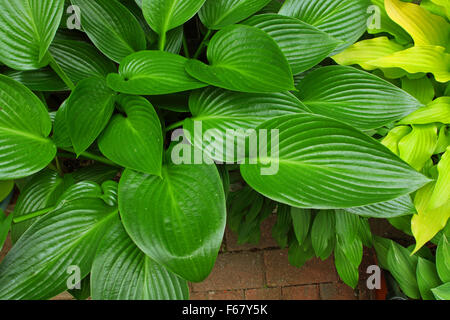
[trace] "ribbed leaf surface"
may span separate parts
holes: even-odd
[[[384,202],[376,203],[371,205],[359,207],[349,208],[345,210],[351,213],[359,215],[364,217],[377,218],[392,218],[402,216],[415,214],[416,210],[413,204],[409,195],[405,195],[395,199]]]
[[[65,83],[61,80],[55,72],[49,68],[44,68],[36,70],[20,71],[13,70],[5,72],[5,75],[21,83],[31,90],[34,91],[50,92],[55,91],[64,91],[69,90]]]

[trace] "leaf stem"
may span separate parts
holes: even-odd
[[[160,51],[164,51],[165,50],[166,40],[166,32],[164,32],[160,35],[159,42],[159,49]]]
[[[50,60],[49,66],[50,64],[50,66],[58,75],[69,88],[72,92],[75,88],[75,85],[70,79],[64,71],[59,65],[51,54],[49,52],[47,53]]]
[[[212,34],[212,30],[208,29],[207,33],[205,34],[204,38],[201,43],[199,47],[195,53],[193,57],[193,59],[197,59],[200,55],[201,54],[203,49],[206,45],[206,44],[209,40],[209,39]]]
[[[56,207],[54,206],[52,207],[46,208],[29,214],[15,218],[13,219],[13,223],[15,223],[15,224],[29,220],[43,215],[51,211],[53,211]]]
[[[177,122],[166,127],[166,132],[176,129],[182,126],[184,122],[184,120]]]
[[[108,165],[117,167],[121,168],[121,166],[120,166],[108,159],[86,151],[80,154],[80,157],[86,158],[88,159],[97,161]],[[73,149],[69,148],[60,148],[60,149],[70,153],[76,155],[76,153]]]
[[[183,34],[183,50],[186,58],[190,59],[190,55],[187,41],[185,34]]]

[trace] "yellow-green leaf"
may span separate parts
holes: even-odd
[[[437,122],[446,124],[450,124],[450,97],[441,97],[436,99],[425,107],[417,110],[406,117],[399,122],[401,124],[427,124]]]
[[[433,99],[435,95],[435,91],[432,83],[430,79],[426,76],[419,79],[410,79],[407,77],[402,78],[402,89],[409,93],[421,102],[421,103],[426,104],[430,103]]]
[[[388,134],[382,141],[382,144],[389,148],[392,152],[398,155],[399,153],[398,144],[401,139],[411,132],[411,127],[407,126],[400,126],[393,128]]]
[[[446,203],[450,201],[450,147],[448,147],[446,152],[445,152],[437,166],[438,171],[439,175],[431,198],[428,207],[430,209],[436,209],[440,207],[445,205]]]

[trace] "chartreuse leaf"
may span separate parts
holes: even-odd
[[[204,87],[207,85],[191,77],[185,70],[185,65],[188,60],[182,56],[162,51],[142,51],[129,56],[122,61],[119,70],[119,74],[110,74],[107,79],[109,86],[116,91],[123,93],[141,95],[159,95],[180,92]]]
[[[260,157],[249,159],[248,163],[241,164],[241,173],[248,184],[257,191],[274,200],[293,206],[307,208],[346,208],[371,204],[391,200],[414,191],[424,185],[429,180],[404,163],[378,142],[349,126],[331,119],[316,115],[300,114],[280,117],[268,121],[259,126],[259,130],[265,129],[272,133],[271,141],[266,144],[260,141]],[[271,156],[261,150],[265,150],[271,150]],[[279,143],[275,140],[278,132]]]
[[[422,105],[415,98],[388,82],[371,74],[351,67],[339,66],[328,66],[312,71],[297,86],[299,90],[298,97],[313,113],[324,115],[349,124],[354,127],[367,130],[380,127],[399,119],[418,109]]]
[[[399,0],[385,0],[385,7],[389,17],[409,33],[413,39],[416,46],[428,45],[432,45],[444,47],[448,45],[450,37],[450,24],[443,18],[433,14],[416,4],[403,2]]]
[[[67,289],[67,281],[70,274],[71,267],[78,267],[83,279],[89,272],[99,243],[112,220],[117,217],[117,207],[106,204],[102,199],[102,189],[98,185],[88,182],[82,182],[68,189],[62,197],[57,208],[34,223],[22,236],[5,258],[0,266],[0,284],[2,288],[0,295],[0,299],[21,299],[34,300],[51,298]]]
[[[10,194],[14,187],[14,181],[12,180],[2,180],[4,181],[0,181],[0,202],[1,202]]]
[[[80,19],[82,27],[90,39],[94,44],[102,53],[115,62],[119,62],[124,58],[134,52],[146,49],[146,40],[145,35],[139,23],[133,14],[124,6],[119,1],[101,0],[92,1],[90,0],[71,0],[73,5],[77,5],[80,9]]]
[[[450,97],[443,96],[436,99],[430,103],[425,107],[417,110],[403,119],[398,123],[402,124],[427,124],[435,122],[438,122],[446,124],[450,124]]]
[[[450,201],[450,187],[449,189],[450,181],[450,147],[447,147],[447,151],[443,155],[437,166],[438,172],[438,177],[432,196],[428,205],[428,209],[435,209],[445,205],[446,203]]]
[[[100,150],[105,156],[114,162],[124,167],[150,174],[159,175],[161,174],[163,143],[163,139],[161,126],[159,118],[153,107],[146,99],[139,97],[123,95],[119,95],[116,101],[119,109],[124,113],[115,115],[101,135],[98,142]]]
[[[311,236],[312,246],[317,257],[319,257],[323,260],[325,260],[329,257],[333,250],[335,246],[336,239],[335,228],[335,212],[332,210],[321,210],[316,216],[313,222],[311,230]]]
[[[64,71],[74,84],[86,78],[95,77],[100,77],[105,78],[109,73],[117,71],[114,63],[101,54],[94,46],[84,42],[71,40],[61,40],[57,39],[52,44],[49,50],[57,63]]]
[[[19,70],[27,70],[38,69],[47,65],[49,62],[47,51],[56,33],[63,13],[64,5],[64,0],[17,0],[13,1],[5,0],[0,0],[0,6],[1,10],[0,17],[0,61],[10,67]]]
[[[400,155],[400,157],[418,171],[422,170],[426,162],[434,153],[437,143],[437,126],[433,123],[428,125],[413,125],[411,132],[400,140],[398,144]]]
[[[108,88],[105,81],[99,78],[89,78],[79,82],[76,88],[69,97],[67,101],[66,119],[68,127],[69,134],[76,153],[79,155],[87,149],[92,144],[109,122],[114,110],[114,105],[116,93]]]
[[[401,140],[412,131],[411,127],[407,126],[397,126],[399,127],[394,127],[382,141],[383,146],[384,145],[390,150],[394,153],[398,155],[400,154],[398,147],[399,141]]]
[[[450,18],[450,3],[446,0],[431,0],[431,2],[438,6],[442,8],[443,12],[449,20]]]
[[[52,69],[48,68],[44,68],[36,70],[30,70],[24,71],[10,70],[5,72],[5,75],[21,83],[31,90],[34,91],[50,92],[55,91],[65,91],[70,89],[67,86]]]
[[[431,290],[433,294],[437,300],[450,300],[450,282],[449,282],[442,284],[442,285]]]
[[[450,245],[448,240],[446,236],[444,235],[443,235],[440,240],[437,248],[436,255],[436,266],[439,277],[442,281],[443,282],[450,282]]]
[[[352,288],[355,289],[358,283],[359,278],[359,274],[358,265],[353,264],[347,257],[344,252],[342,247],[337,242],[334,252],[335,263],[336,269],[342,281]]]
[[[381,68],[400,68],[410,73],[433,73],[438,82],[445,82],[450,81],[450,54],[446,53],[444,47],[429,45],[424,45],[420,46],[417,46],[382,57],[367,62],[374,67]]]
[[[186,63],[186,70],[190,75],[206,83],[219,87],[235,91],[259,93],[268,92],[280,92],[294,89],[294,83],[291,70],[288,61],[275,41],[265,32],[255,27],[240,25],[232,25],[224,28],[214,35],[208,47],[207,55],[210,65],[205,64],[197,60],[191,60]]]
[[[53,142],[47,138],[50,133],[52,125],[48,112],[41,100],[37,97],[27,88],[21,84],[3,75],[0,75],[0,144],[1,148],[0,159],[0,180],[7,180],[25,177],[39,171],[48,165],[52,160],[56,153],[56,148]]]
[[[302,246],[308,236],[311,224],[312,214],[310,209],[303,209],[291,207],[290,214],[291,212],[291,217],[295,234],[299,245]]]
[[[0,250],[1,250],[5,242],[7,237],[10,230],[11,225],[13,217],[12,213],[7,216],[5,214],[1,208],[0,209]]]
[[[409,93],[423,104],[427,104],[431,102],[435,95],[435,91],[432,83],[430,79],[426,76],[419,79],[410,79],[407,77],[402,78],[402,89]]]
[[[416,277],[416,269],[418,261],[417,256],[411,256],[410,252],[405,248],[391,240],[390,245],[388,250],[387,259],[388,268],[390,272],[393,276],[399,285],[402,291],[409,297],[415,299],[420,299],[420,294],[419,289]]]
[[[66,188],[70,186],[58,173],[49,169],[45,169],[32,177],[21,192],[18,198],[14,211],[14,217],[19,218],[28,214],[49,208],[55,205]],[[13,224],[11,230],[11,239],[14,244],[21,236],[39,217],[38,217],[21,222]]]
[[[268,119],[284,115],[307,112],[307,108],[293,95],[289,92],[256,94],[235,92],[213,87],[209,87],[202,90],[197,90],[190,95],[189,106],[192,117],[185,120],[183,127],[185,131],[190,133],[190,141],[210,158],[220,161],[236,162],[242,160],[246,153],[236,154],[242,146],[238,144],[255,132],[256,127]]]
[[[224,191],[220,177],[214,165],[177,165],[170,164],[163,166],[162,178],[132,171],[127,169],[122,176],[119,188],[119,204],[122,220],[126,230],[138,247],[151,258],[169,270],[189,281],[200,282],[208,276],[212,269],[219,251],[225,229],[226,217],[226,209]]]
[[[416,210],[412,201],[409,195],[405,195],[398,198],[389,201],[377,203],[370,205],[359,207],[350,208],[344,209],[353,214],[359,215],[364,217],[379,218],[392,218],[401,216],[410,215],[416,213]]]
[[[187,282],[181,279],[157,263],[142,252],[130,238],[123,227],[121,221],[116,217],[111,226],[105,235],[100,244],[92,266],[91,276],[92,298],[95,300],[164,300],[187,299],[189,294],[188,289]]]
[[[146,20],[152,29],[159,34],[162,35],[168,31],[177,27],[183,24],[194,16],[200,9],[206,0],[143,0],[142,5],[143,13]]]
[[[448,126],[442,126],[439,131],[438,141],[437,146],[435,152],[435,154],[439,154],[445,152],[448,146],[450,146],[450,133],[448,128],[446,127]]]
[[[199,13],[200,21],[209,29],[217,30],[241,21],[257,12],[267,5],[271,0],[242,0],[238,1],[234,0],[206,0],[205,4],[201,9]]]
[[[416,272],[418,286],[423,300],[435,300],[434,296],[431,290],[441,284],[441,282],[436,271],[436,267],[435,264],[423,258],[419,257],[418,260]]]
[[[366,31],[368,15],[367,10],[370,4],[370,0],[344,0],[340,1],[328,0],[305,0],[301,1],[295,0],[286,0],[280,10],[279,14],[293,17],[312,25],[336,38],[345,42],[343,45],[339,46],[336,52],[338,52],[352,44],[360,38],[362,34]]]
[[[286,57],[291,67],[293,74],[297,74],[305,71],[316,65],[328,56],[341,42],[316,28],[295,18],[274,14],[255,15],[242,23],[244,24],[256,27],[268,33],[277,43]]]

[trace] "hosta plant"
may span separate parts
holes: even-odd
[[[368,0],[243,0],[239,1],[223,0],[0,0],[0,197],[9,192],[13,182],[20,193],[10,216],[0,213],[0,238],[2,245],[9,232],[14,245],[0,265],[0,299],[48,299],[68,289],[77,299],[188,299],[188,282],[201,282],[210,274],[219,251],[227,221],[232,229],[238,231],[241,241],[257,241],[260,222],[274,212],[279,217],[272,233],[282,247],[288,246],[290,263],[300,267],[314,255],[326,260],[334,251],[337,270],[347,284],[356,287],[363,247],[374,243],[367,218],[394,218],[414,214],[421,203],[419,193],[432,193],[429,208],[437,211],[448,205],[448,145],[446,125],[427,125],[442,120],[430,119],[426,108],[432,108],[432,114],[445,112],[445,96],[429,102],[410,88],[423,85],[406,81],[403,89],[384,79],[385,75],[366,72],[378,68],[399,74],[429,72],[438,83],[448,82],[448,17],[434,16],[431,44],[423,33],[409,52],[421,56],[425,51],[435,57],[433,68],[392,66],[391,59],[358,63],[365,69],[342,65],[342,59],[365,33],[372,3]],[[443,134],[439,150],[413,161],[390,147],[384,138],[390,129],[405,127]],[[407,47],[409,29],[393,18],[405,40],[397,45]],[[385,6],[398,8],[400,17],[404,2],[385,0]],[[416,120],[426,117],[428,122],[423,128]],[[415,148],[412,136],[404,144]],[[432,8],[447,9],[445,2]],[[433,172],[436,156],[441,160]],[[443,290],[431,290],[435,296]]]

